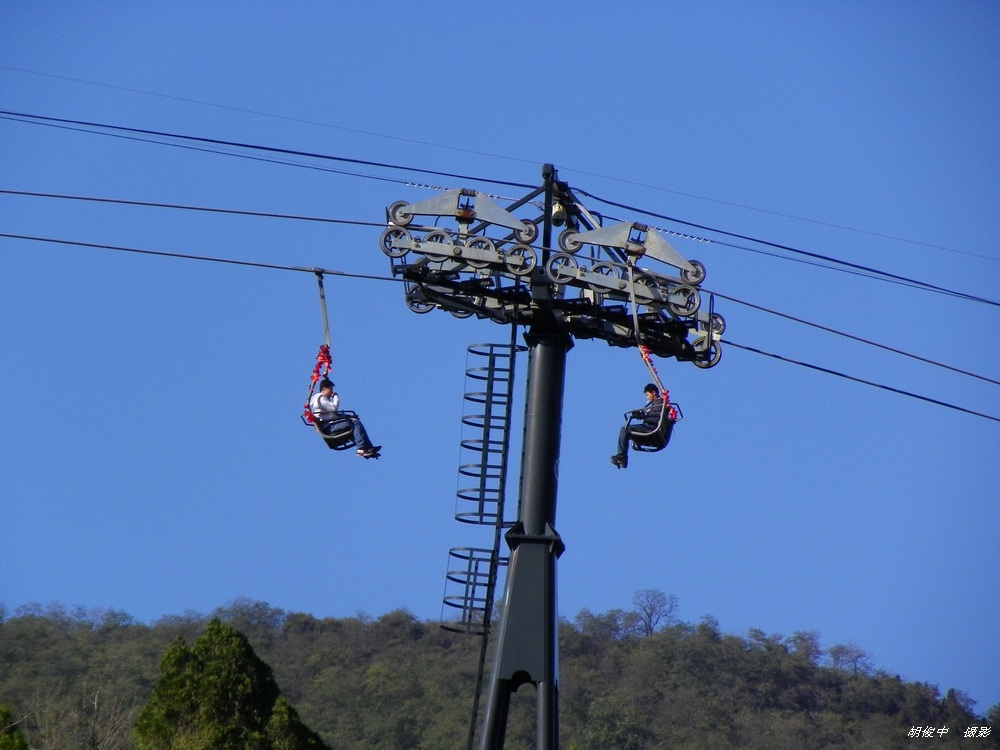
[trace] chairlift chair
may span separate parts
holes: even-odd
[[[353,436],[353,425],[352,420],[357,418],[355,411],[344,410],[338,412],[344,421],[336,420],[333,432],[329,434],[323,431],[321,423],[314,419],[310,421],[304,413],[301,418],[304,424],[313,427],[330,449],[341,451],[353,448],[357,445]]]
[[[640,452],[657,452],[665,448],[670,440],[673,428],[677,421],[684,417],[678,404],[666,401],[661,409],[657,426],[647,432],[640,431],[631,433],[631,445],[633,450]],[[635,420],[640,419],[631,412],[625,412],[626,425],[630,425]]]

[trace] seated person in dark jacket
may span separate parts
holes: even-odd
[[[660,417],[664,405],[658,387],[649,382],[643,389],[647,402],[646,406],[632,412],[632,416],[643,421],[636,423],[629,422],[621,428],[618,440],[618,452],[610,458],[611,462],[619,468],[627,468],[629,444],[633,440],[641,441],[646,437],[655,434],[660,426]]]

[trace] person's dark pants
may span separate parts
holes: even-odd
[[[329,435],[343,429],[348,425],[351,425],[353,436],[354,441],[360,449],[367,451],[373,447],[365,429],[359,418],[352,418],[337,420],[326,424],[323,431]]]
[[[620,430],[618,441],[618,455],[627,457],[629,448],[629,444],[632,439],[645,437],[650,435],[652,431],[643,425],[624,425]]]

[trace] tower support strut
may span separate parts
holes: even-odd
[[[518,520],[505,536],[511,551],[500,622],[496,634],[496,647],[479,750],[503,750],[511,694],[527,682],[535,686],[537,705],[536,750],[558,750],[558,655],[556,589],[556,562],[565,547],[555,529],[557,486],[566,356],[574,340],[560,328],[552,317],[540,316],[525,335],[528,348],[528,364]]]

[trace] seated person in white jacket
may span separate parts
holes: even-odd
[[[311,397],[309,407],[319,428],[323,433],[329,435],[343,428],[349,424],[352,429],[354,441],[358,447],[357,455],[369,458],[377,455],[381,447],[372,444],[363,425],[358,417],[339,413],[340,398],[338,394],[333,391],[334,384],[328,379],[324,379],[320,382],[318,392]]]

